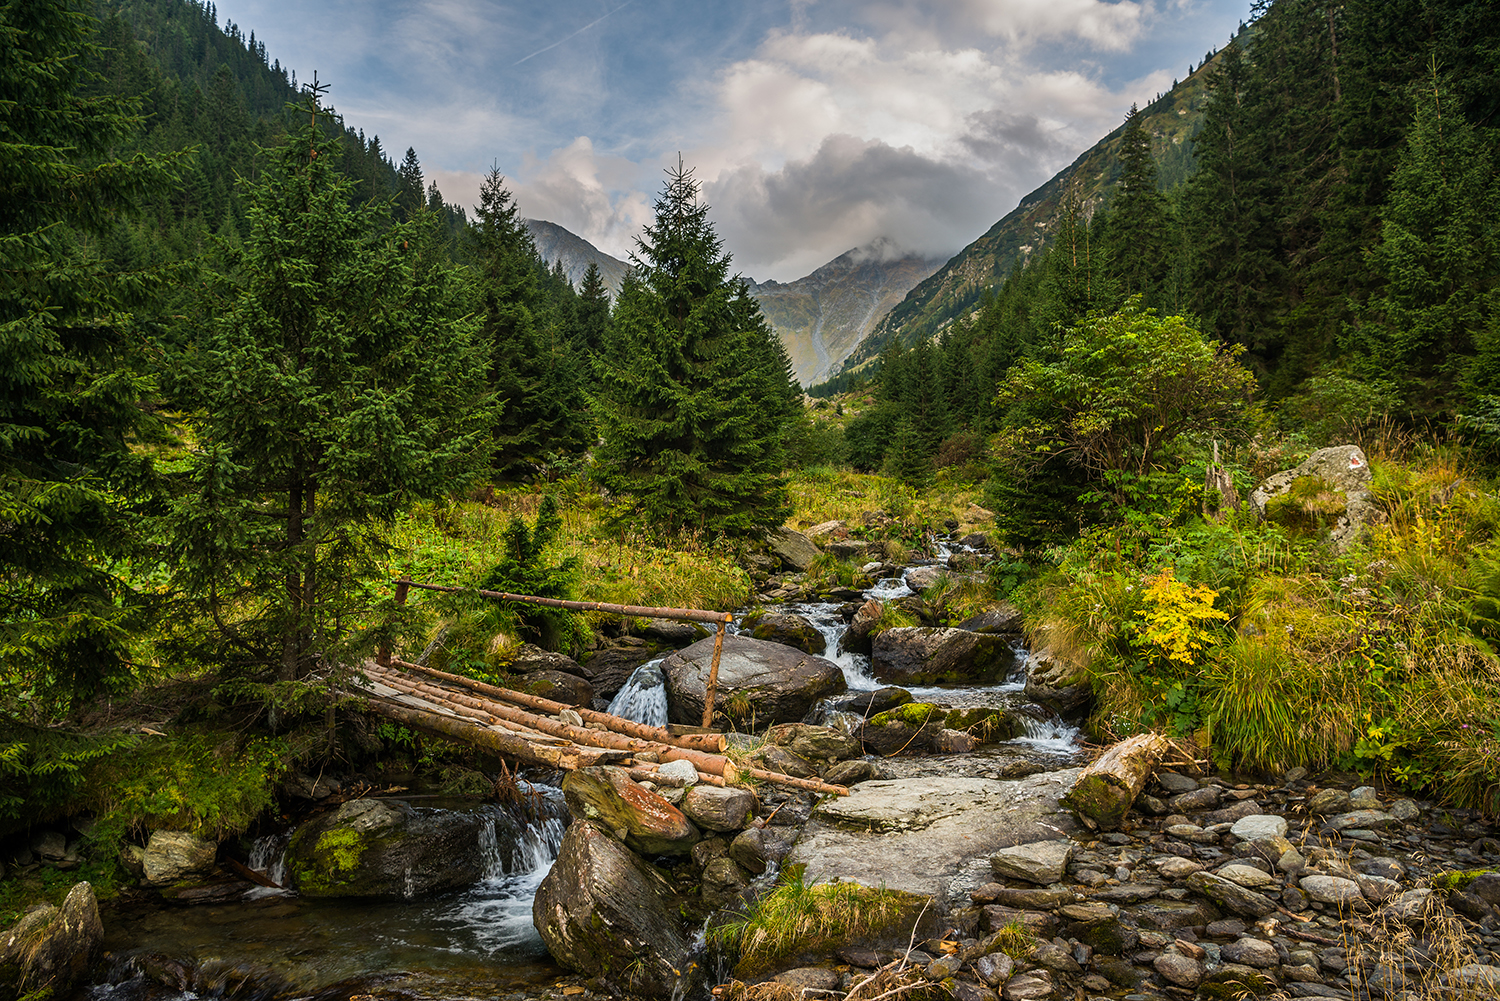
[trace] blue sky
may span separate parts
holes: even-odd
[[[330,99],[353,127],[378,135],[395,160],[412,146],[449,201],[472,205],[483,173],[493,164],[506,176],[523,214],[560,224],[623,258],[661,186],[662,171],[680,152],[703,185],[715,224],[739,270],[758,280],[798,278],[845,251],[886,237],[902,250],[946,257],[973,240],[1031,191],[1118,124],[1132,102],[1145,103],[1226,40],[1248,14],[1249,0],[590,0],[521,3],[498,0],[219,0],[218,13],[265,42],[271,59],[332,84]]]

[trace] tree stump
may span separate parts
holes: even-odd
[[[1140,734],[1117,743],[1081,773],[1071,788],[1060,800],[1061,804],[1074,811],[1089,829],[1115,830],[1119,828],[1133,803],[1142,790],[1157,761],[1168,745],[1167,739],[1157,734]]]

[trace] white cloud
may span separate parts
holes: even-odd
[[[528,155],[518,176],[509,182],[522,216],[553,221],[592,242],[597,248],[622,259],[634,248],[634,237],[652,218],[651,202],[638,185],[640,169],[628,159],[599,154],[588,137],[578,137],[570,144],[554,151],[544,159]]]

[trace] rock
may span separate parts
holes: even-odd
[[[1181,813],[1212,808],[1220,802],[1221,792],[1217,787],[1209,785],[1173,796],[1168,801],[1169,808],[1176,812]]]
[[[780,527],[768,532],[766,539],[770,553],[779,559],[785,569],[801,572],[808,570],[820,554],[818,548],[806,535],[791,529]]]
[[[838,763],[827,770],[822,779],[830,785],[851,786],[857,783],[869,780],[876,776],[876,769],[872,763],[863,759],[856,759]]]
[[[951,955],[938,958],[927,965],[925,974],[929,980],[940,981],[953,977],[962,969],[964,962],[959,955]]]
[[[1258,519],[1272,519],[1295,529],[1310,529],[1326,524],[1330,540],[1337,551],[1343,551],[1357,538],[1366,525],[1380,516],[1369,488],[1371,477],[1368,461],[1359,446],[1346,445],[1318,450],[1295,469],[1275,473],[1250,493],[1249,502]]]
[[[1074,977],[1082,975],[1082,969],[1072,955],[1069,949],[1053,942],[1038,942],[1033,948],[1029,961],[1060,975]]]
[[[1244,887],[1255,889],[1276,883],[1276,879],[1267,873],[1255,867],[1241,864],[1231,864],[1218,870],[1216,874],[1223,878],[1228,879]]]
[[[1024,622],[1020,611],[1008,602],[1001,602],[996,606],[959,623],[956,628],[977,632],[998,634],[1015,637],[1023,634]]]
[[[1421,809],[1414,800],[1408,798],[1394,801],[1387,811],[1399,821],[1404,823],[1416,820],[1421,814]]]
[[[1399,826],[1399,821],[1389,814],[1382,811],[1372,810],[1358,810],[1337,815],[1329,819],[1328,825],[1338,832],[1358,828],[1367,829],[1379,829]]]
[[[796,723],[785,723],[771,727],[765,734],[766,743],[781,746],[809,761],[819,761],[830,762],[859,757],[862,752],[858,739],[833,728]]]
[[[725,635],[720,661],[715,711],[740,725],[766,726],[774,723],[800,721],[819,699],[844,691],[847,687],[841,669],[831,661],[785,646],[736,635]],[[713,655],[714,639],[707,638],[666,657],[661,666],[667,680],[669,719],[679,724],[698,724],[702,722],[706,683]]]
[[[491,815],[442,811],[416,811],[406,802],[354,799],[301,825],[293,835],[286,852],[286,869],[289,881],[303,897],[367,897],[409,899],[473,884],[484,875],[484,862],[479,846],[480,827],[491,823]],[[505,852],[519,835],[519,825],[512,821],[504,828],[501,814],[495,814],[496,833]]]
[[[821,967],[801,967],[779,973],[772,978],[772,982],[795,988],[817,992],[834,992],[840,987],[841,977],[836,971]]]
[[[863,560],[870,551],[871,544],[866,542],[852,539],[844,539],[831,542],[827,546],[827,551],[842,560],[856,562]]]
[[[1377,792],[1372,786],[1360,786],[1350,791],[1348,809],[1353,810],[1378,810],[1382,805]]]
[[[842,711],[858,714],[868,719],[874,716],[913,701],[911,694],[904,689],[893,686],[888,686],[867,692],[862,692],[840,702],[837,707]]]
[[[59,908],[49,904],[33,908],[13,926],[0,934],[0,994],[23,997],[61,995],[85,978],[102,956],[104,933],[95,895],[90,883],[81,880],[72,887]]]
[[[1002,996],[1006,1001],[1033,1001],[1052,997],[1054,989],[1052,974],[1045,970],[1033,970],[1013,975],[1004,985]]]
[[[967,732],[943,728],[932,741],[932,748],[936,754],[963,754],[973,752],[979,745],[979,741]]]
[[[1231,881],[1207,872],[1197,872],[1189,875],[1185,881],[1188,886],[1233,913],[1256,918],[1275,912],[1277,905],[1265,896]]]
[[[1299,882],[1300,887],[1314,901],[1338,905],[1342,907],[1363,906],[1365,902],[1363,894],[1358,884],[1352,880],[1326,875],[1313,875],[1303,877]]]
[[[593,685],[596,697],[607,699],[612,698],[623,687],[635,669],[653,658],[651,650],[636,637],[623,637],[618,641],[588,654],[580,664],[583,676]],[[635,644],[624,643],[623,640],[635,640]]]
[[[1309,812],[1319,815],[1329,816],[1346,812],[1349,807],[1349,796],[1346,791],[1339,789],[1323,789],[1314,794],[1308,803]]]
[[[1270,942],[1255,938],[1242,938],[1223,947],[1221,951],[1223,959],[1230,962],[1263,969],[1277,966],[1280,960],[1276,949]]]
[[[884,613],[884,604],[877,599],[871,598],[863,603],[853,616],[846,630],[839,640],[839,653],[849,652],[871,654],[873,633]]]
[[[1355,877],[1355,881],[1359,887],[1365,899],[1373,903],[1381,903],[1395,898],[1401,893],[1401,884],[1394,880],[1379,876],[1359,874]]]
[[[511,687],[527,694],[572,706],[587,708],[591,705],[595,694],[594,686],[587,680],[575,674],[549,670],[539,670],[522,675],[512,681]]]
[[[694,785],[684,796],[681,812],[704,829],[716,831],[736,831],[742,827],[755,806],[755,796],[749,789],[722,787],[707,785]]]
[[[924,566],[910,569],[905,575],[905,582],[908,588],[915,592],[923,592],[948,576],[946,568],[941,566]]]
[[[182,831],[160,830],[152,833],[142,858],[145,879],[154,886],[167,886],[185,880],[206,875],[213,871],[217,852],[217,844]]]
[[[1281,816],[1261,814],[1244,817],[1235,822],[1229,833],[1243,841],[1253,841],[1268,837],[1285,838],[1288,828],[1287,821]]]
[[[1439,905],[1431,889],[1424,888],[1405,891],[1387,905],[1385,912],[1395,919],[1411,925],[1423,923]]]
[[[886,630],[875,637],[872,647],[871,671],[876,677],[905,684],[1003,679],[1015,667],[1016,656],[1008,641],[1003,637],[951,628],[899,627]]]
[[[44,860],[54,861],[64,859],[67,853],[66,836],[58,831],[44,830],[33,833],[30,844],[32,852],[38,857]]]
[[[1220,917],[1217,911],[1206,903],[1190,901],[1154,900],[1133,908],[1135,918],[1141,925],[1169,932],[1181,929],[1204,926]]]
[[[614,766],[592,766],[567,773],[561,786],[570,813],[579,820],[596,820],[619,837],[633,850],[652,855],[685,855],[701,837],[697,827],[677,808],[631,779],[625,770]]]
[[[1062,804],[1075,811],[1087,826],[1108,831],[1118,830],[1155,766],[1156,762],[1167,745],[1166,739],[1160,735],[1148,733],[1133,736],[1115,744],[1082,772],[1074,785],[1062,799]]]
[[[1027,675],[1024,692],[1027,698],[1051,709],[1066,719],[1076,719],[1086,715],[1093,698],[1092,683],[1085,664],[1071,664],[1049,649],[1031,652],[1026,664]]]
[[[1448,972],[1443,979],[1446,984],[1452,987],[1461,987],[1473,990],[1477,989],[1489,992],[1491,996],[1500,995],[1500,967],[1474,963],[1458,967]]]
[[[699,623],[678,621],[667,619],[653,618],[645,621],[641,634],[647,639],[672,648],[681,648],[712,634],[711,630]]]
[[[817,769],[812,763],[785,748],[775,745],[766,745],[756,752],[754,758],[764,770],[799,778],[813,778],[817,776]]]
[[[699,774],[692,762],[682,759],[661,763],[657,768],[655,774],[674,786],[686,787],[696,785],[699,780]]]
[[[1478,875],[1469,885],[1468,891],[1491,906],[1500,906],[1500,873],[1490,872]]]
[[[319,801],[336,793],[342,788],[339,780],[330,776],[320,775],[315,777],[302,772],[293,772],[282,782],[282,789],[289,797]]]
[[[1172,795],[1176,795],[1197,790],[1200,786],[1199,782],[1194,778],[1170,771],[1161,771],[1156,774],[1157,785],[1165,792]]]
[[[718,856],[709,860],[701,875],[700,885],[704,893],[710,896],[737,893],[749,885],[745,871],[732,860],[725,856]]]
[[[1212,999],[1234,999],[1267,997],[1277,991],[1280,985],[1276,978],[1270,973],[1239,964],[1228,963],[1206,974],[1198,987],[1198,997]]]
[[[882,757],[887,757],[899,754],[922,754],[932,750],[937,739],[943,730],[946,713],[932,704],[912,702],[876,715],[860,726],[857,732],[863,749]]]
[[[742,624],[753,638],[796,648],[808,653],[821,656],[827,650],[827,640],[808,619],[799,615],[783,612],[766,612],[748,617]]]
[[[1072,889],[1040,887],[1008,887],[998,883],[988,883],[971,893],[971,899],[980,904],[996,903],[1015,908],[1039,910],[1053,910],[1074,902],[1076,895]]]
[[[662,877],[595,822],[572,823],[565,834],[557,860],[539,886],[532,905],[533,922],[550,954],[560,965],[587,976],[599,977],[613,994],[671,999],[676,991],[690,992],[702,975],[692,958],[692,946],[680,923],[672,889]]]
[[[751,827],[739,833],[730,844],[726,853],[729,858],[753,875],[758,875],[766,871],[770,861],[768,856],[763,832],[761,828]]]
[[[808,882],[839,879],[925,894],[938,890],[949,900],[965,898],[978,882],[965,869],[964,860],[992,854],[1003,848],[1050,839],[1079,830],[1073,817],[1057,805],[1057,798],[1078,772],[1070,768],[1008,781],[956,776],[940,776],[863,782],[846,797],[832,797],[820,802],[784,864],[805,864]]]
[[[1069,937],[1084,943],[1100,954],[1109,955],[1124,955],[1133,951],[1141,939],[1135,928],[1121,921],[1119,907],[1097,901],[1065,905],[1058,909],[1059,917],[1067,923],[1065,931]]]
[[[520,646],[506,666],[510,674],[527,674],[539,671],[550,671],[583,676],[583,669],[577,662],[564,654],[548,651],[534,644],[526,643]]]
[[[804,533],[807,537],[815,542],[840,536],[847,533],[847,525],[841,520],[830,520],[818,524],[806,529]]]
[[[1195,989],[1203,978],[1204,971],[1201,963],[1189,957],[1169,952],[1158,956],[1153,962],[1153,968],[1169,983],[1190,990]]]
[[[1007,981],[1013,973],[1014,963],[1010,956],[1002,952],[993,952],[981,956],[975,959],[972,964],[973,971],[983,982],[991,987],[998,987]]]
[[[1157,867],[1161,875],[1169,879],[1182,879],[1191,874],[1202,870],[1203,866],[1199,863],[1190,859],[1175,857],[1166,857],[1159,861]]]
[[[991,858],[991,870],[998,876],[1009,879],[1019,879],[1039,885],[1048,885],[1061,881],[1074,850],[1072,841],[1048,840],[1003,849]]]

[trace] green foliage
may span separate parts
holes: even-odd
[[[91,764],[136,744],[140,735],[116,731],[92,734],[32,725],[11,719],[4,740],[0,742],[0,830],[21,826],[52,815],[64,807],[78,791]]]
[[[1363,380],[1338,372],[1308,378],[1299,387],[1297,393],[1283,402],[1281,412],[1290,428],[1300,432],[1313,448],[1318,448],[1355,441],[1358,435],[1379,419],[1393,413],[1400,406],[1400,396],[1394,382],[1383,379]]]
[[[680,165],[672,171],[656,206],[656,222],[647,228],[632,259],[637,268],[618,296],[610,342],[598,367],[596,400],[601,436],[595,475],[608,490],[623,496],[622,519],[673,532],[685,529],[732,536],[750,535],[780,523],[788,512],[784,476],[788,427],[800,409],[800,391],[792,377],[788,357],[741,280],[729,278],[729,259],[708,220],[697,182]]]
[[[565,600],[575,600],[579,560],[569,556],[553,566],[544,562],[549,550],[555,547],[562,524],[555,497],[549,494],[543,500],[531,529],[519,516],[513,518],[505,534],[505,556],[478,584],[479,589]],[[522,628],[548,649],[578,648],[589,632],[581,614],[512,602],[509,606]]]

